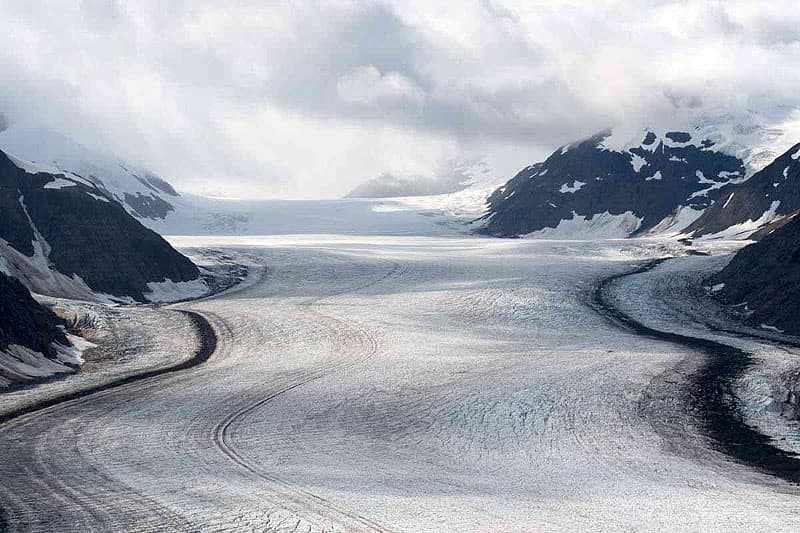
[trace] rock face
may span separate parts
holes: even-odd
[[[770,164],[743,183],[728,188],[722,198],[687,228],[686,232],[696,236],[719,233],[724,231],[727,236],[739,238],[748,238],[761,228],[800,209],[800,144],[797,144],[781,155]]]
[[[793,334],[800,334],[800,216],[795,212],[787,223],[765,236],[758,242],[741,249],[724,269],[711,279],[711,283],[715,284],[716,294],[725,302],[732,305],[746,304],[747,321],[756,326],[775,327]]]
[[[28,290],[17,280],[7,276],[0,271],[0,352],[5,352],[11,345],[18,345],[48,356],[55,356],[53,342],[68,346],[69,342],[60,326],[64,325],[63,321],[48,309],[44,307],[34,300]]]
[[[87,293],[95,292],[146,302],[145,294],[151,289],[148,284],[166,281],[179,282],[198,280],[200,273],[194,264],[175,250],[159,235],[143,226],[118,203],[109,199],[106,192],[98,188],[90,181],[74,174],[56,174],[0,153],[0,210],[3,222],[0,227],[0,268],[22,280],[32,291],[55,296],[84,297],[74,292],[83,286]]]
[[[717,150],[713,141],[681,131],[642,131],[637,141],[622,147],[615,147],[609,141],[613,133],[609,129],[583,141],[561,147],[544,161],[525,168],[490,197],[482,233],[497,236],[511,236],[540,232],[544,235],[553,233],[548,228],[566,229],[584,227],[602,229],[604,236],[626,237],[656,229],[682,229],[725,193],[730,184],[745,179],[745,168],[741,159]]]

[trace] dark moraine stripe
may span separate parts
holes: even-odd
[[[734,392],[734,384],[753,364],[753,353],[715,341],[653,329],[639,322],[616,307],[610,297],[613,284],[624,277],[648,272],[669,258],[663,258],[647,262],[631,271],[611,276],[601,281],[592,292],[591,305],[596,311],[620,327],[646,337],[673,343],[701,352],[706,356],[706,362],[692,378],[689,387],[691,402],[690,409],[699,419],[702,431],[713,442],[716,449],[742,464],[792,483],[800,483],[800,460],[796,456],[773,445],[769,436],[763,434],[746,424]]]

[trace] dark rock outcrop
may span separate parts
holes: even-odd
[[[174,211],[174,207],[159,196],[137,194],[133,195],[126,193],[124,195],[124,201],[137,216],[141,218],[159,219],[163,219],[170,211]]]
[[[68,346],[69,343],[62,329],[64,322],[51,311],[34,300],[27,288],[22,285],[19,281],[0,272],[0,351],[4,351],[10,345],[20,345],[47,356],[54,356],[53,342]]]
[[[771,217],[789,215],[800,208],[800,144],[797,144],[776,159],[770,164],[744,182],[726,189],[724,197],[687,228],[686,232],[698,236],[717,233],[738,224],[758,221],[767,213],[767,217],[761,223],[766,224],[772,222]],[[743,228],[741,237],[749,237],[757,227]]]
[[[653,228],[683,207],[691,207],[698,210],[706,208],[723,195],[730,182],[745,175],[742,160],[715,150],[713,141],[698,138],[694,143],[691,133],[670,131],[661,137],[651,131],[643,132],[639,145],[622,150],[609,149],[603,145],[612,132],[606,131],[585,140],[558,149],[544,161],[525,168],[490,197],[482,233],[498,236],[513,236],[558,226],[561,221],[573,219],[576,215],[588,218],[601,214],[620,215],[630,212],[641,221],[634,233],[641,233]]]
[[[763,325],[772,326],[793,334],[800,334],[800,216],[794,214],[785,224],[764,237],[758,242],[747,246],[739,251],[727,266],[709,281],[714,284],[725,284],[715,294],[727,304],[738,305],[749,323],[757,327]]]
[[[35,254],[34,242],[39,242],[52,269],[68,277],[77,275],[94,291],[144,301],[148,282],[160,282],[168,279],[176,282],[196,280],[200,272],[191,261],[176,251],[161,237],[138,222],[118,203],[110,200],[90,182],[69,174],[59,175],[24,170],[0,150],[0,208],[3,222],[0,226],[0,237],[22,255],[33,258]]]

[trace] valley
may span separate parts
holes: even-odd
[[[740,462],[715,445],[689,400],[693,372],[707,361],[702,351],[633,333],[607,319],[590,306],[593,289],[605,278],[630,271],[644,261],[682,253],[683,246],[667,240],[565,241],[503,240],[455,237],[277,235],[261,237],[173,237],[172,245],[189,250],[207,246],[256,258],[246,281],[224,293],[171,307],[205,316],[216,334],[217,350],[202,365],[138,381],[18,417],[1,426],[3,515],[9,530],[49,531],[60,527],[84,530],[318,531],[563,530],[591,529],[601,520],[608,529],[795,530],[800,522],[794,485]],[[647,280],[650,292],[641,290],[642,276],[690,280],[725,258],[713,256],[678,259],[643,275],[620,278],[614,289],[623,311],[652,326],[672,331],[692,323],[654,288],[674,285]],[[755,384],[795,358],[795,350],[760,340],[758,362],[734,383],[754,424],[768,416],[776,441],[791,431],[791,421],[760,408],[767,398]],[[728,344],[755,343],[717,331],[713,337]],[[707,245],[714,254],[726,251],[724,243]]]

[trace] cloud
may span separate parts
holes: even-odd
[[[424,92],[410,80],[398,72],[391,72],[383,74],[372,65],[357,68],[357,69],[339,78],[336,87],[338,96],[344,101],[352,104],[372,106],[391,106],[397,104],[405,104],[418,105],[424,100]]]
[[[480,0],[441,3],[418,0],[246,1],[220,3],[207,0],[165,2],[97,0],[58,4],[10,0],[0,4],[0,28],[7,44],[0,51],[0,110],[14,120],[34,121],[163,173],[180,187],[203,192],[311,197],[341,195],[370,175],[434,177],[441,161],[483,155],[505,176],[562,144],[618,122],[649,122],[685,109],[746,110],[752,108],[800,105],[800,13],[792,2],[669,0],[530,1]]]

